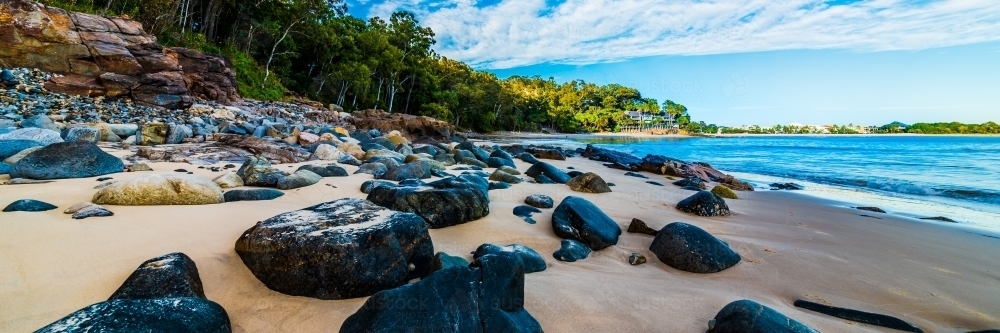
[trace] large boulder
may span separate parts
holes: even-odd
[[[479,147],[474,145],[471,141],[465,141],[460,143],[457,147],[459,149],[465,150],[470,152],[474,155],[476,159],[484,163],[490,156],[486,151]]]
[[[524,273],[530,273],[544,271],[547,266],[542,256],[534,250],[527,246],[519,244],[512,244],[505,246],[501,246],[487,243],[480,246],[474,251],[473,258],[478,259],[487,255],[505,253],[512,253],[520,258],[523,265]]]
[[[571,178],[568,174],[550,164],[543,162],[539,162],[532,165],[525,173],[526,175],[537,179],[541,176],[543,176],[557,183],[564,184],[568,182]]]
[[[93,197],[92,202],[98,204],[132,206],[155,205],[193,205],[216,204],[225,202],[221,188],[213,182],[204,178],[186,174],[151,174],[126,180],[118,181],[100,189]]]
[[[44,147],[40,146],[36,146],[38,147],[33,147],[25,149],[7,158],[2,160],[2,163],[5,163],[9,165],[13,165],[25,157],[37,150],[38,150]]]
[[[90,127],[81,127],[80,126],[76,127],[68,128],[66,136],[66,141],[73,142],[96,142],[100,141],[100,131],[98,128]]]
[[[365,163],[359,166],[359,168],[353,174],[369,174],[373,175],[377,179],[381,178],[388,170],[387,166],[382,163],[373,162],[371,163]]]
[[[273,167],[267,159],[257,156],[250,156],[235,173],[242,178],[245,185],[249,186],[272,187],[276,187],[280,179],[285,177],[285,173]]]
[[[729,245],[703,230],[695,226],[680,222],[674,222],[663,227],[657,234],[649,248],[657,257],[662,262],[673,268],[694,273],[713,273],[722,271],[736,265],[741,259],[740,255],[731,249]]]
[[[30,117],[29,117],[20,122],[21,128],[38,128],[51,130],[56,131],[60,129],[47,115],[35,115]]]
[[[0,142],[5,142],[11,140],[24,140],[37,142],[40,145],[47,145],[64,141],[58,131],[40,128],[22,128],[8,133],[0,134]]]
[[[312,297],[322,299],[343,299],[368,296],[380,291],[405,285],[409,280],[426,276],[429,272],[434,252],[426,223],[418,215],[390,211],[364,200],[348,198],[312,206],[301,210],[281,214],[260,222],[245,232],[236,242],[236,252],[254,275],[270,289],[289,295]]]
[[[677,209],[687,213],[703,216],[728,216],[731,214],[728,206],[723,198],[708,191],[699,191],[699,192],[679,202],[676,206]]]
[[[485,255],[466,268],[457,265],[442,269],[417,282],[394,289],[380,292],[368,299],[356,313],[347,318],[340,329],[340,333],[381,332],[507,332],[541,333],[542,329],[538,323],[524,308],[524,271],[518,257],[508,253]]]
[[[430,167],[424,163],[409,163],[390,169],[379,178],[394,181],[400,181],[406,179],[424,179],[432,177]]]
[[[414,213],[424,218],[430,228],[441,228],[461,224],[479,219],[489,214],[488,182],[483,178],[471,175],[464,175],[456,177],[448,178],[435,181],[422,186],[400,186],[396,187],[378,186],[372,189],[367,198],[371,201],[381,206],[398,211]]]
[[[587,193],[607,193],[612,192],[608,184],[598,175],[592,172],[588,172],[570,179],[565,185],[569,186],[573,191]]]
[[[552,224],[555,234],[561,238],[577,240],[585,244],[595,251],[617,244],[621,230],[618,224],[592,203],[582,198],[574,196],[567,196],[555,209],[552,216]]]
[[[122,299],[144,299],[190,297],[206,298],[196,264],[186,255],[182,253],[172,253],[148,260],[139,266],[111,296],[109,300]]]
[[[80,178],[92,177],[125,171],[123,161],[103,151],[94,144],[87,142],[61,142],[48,145],[30,154],[19,161],[13,166],[10,174],[11,178],[25,178],[46,180],[51,179]]]
[[[714,318],[710,320],[708,333],[817,333],[819,332],[766,306],[750,300],[741,300],[730,303],[718,312]]]

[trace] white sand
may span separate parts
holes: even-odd
[[[981,235],[993,233],[942,223],[921,221],[843,208],[800,194],[784,192],[740,192],[742,200],[728,200],[734,216],[705,218],[683,214],[672,207],[691,193],[670,185],[668,178],[647,174],[653,180],[667,185],[660,188],[583,158],[566,161],[547,161],[564,168],[572,165],[581,171],[594,171],[617,185],[610,194],[574,193],[563,185],[518,184],[507,190],[491,191],[491,215],[476,222],[430,231],[436,250],[467,257],[481,243],[526,244],[545,256],[549,269],[526,277],[526,307],[547,332],[705,332],[708,320],[728,302],[751,298],[824,332],[888,332],[892,330],[866,326],[792,307],[797,298],[900,317],[930,332],[949,332],[1000,327],[1000,239]],[[32,331],[88,305],[105,300],[142,261],[171,252],[184,252],[196,261],[208,298],[222,305],[229,313],[235,332],[331,332],[362,305],[365,298],[331,301],[284,295],[270,290],[253,277],[233,250],[236,239],[256,222],[284,212],[345,197],[365,198],[358,188],[371,175],[354,175],[346,178],[326,178],[314,186],[288,191],[279,199],[266,202],[242,202],[203,206],[108,207],[116,216],[73,220],[61,211],[77,202],[90,200],[98,183],[94,178],[57,181],[49,184],[0,186],[0,206],[26,197],[59,205],[57,210],[39,213],[0,213],[0,332]],[[594,202],[619,223],[624,232],[617,246],[596,252],[584,260],[567,264],[550,257],[561,243],[550,227],[551,209],[535,215],[536,225],[527,224],[511,212],[528,194],[547,193],[558,202],[567,195],[578,195]],[[688,274],[660,263],[648,249],[652,236],[624,233],[632,217],[642,219],[655,229],[677,220],[697,225],[730,243],[745,260],[720,274]],[[168,173],[182,167],[210,180],[219,174],[187,164],[151,163],[156,172]],[[645,255],[650,263],[631,267],[626,259],[633,251]],[[125,180],[145,173],[121,173],[109,176]],[[519,170],[526,170],[528,165],[518,161]],[[279,164],[281,170],[296,170]]]

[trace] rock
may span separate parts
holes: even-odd
[[[657,233],[649,249],[655,254],[660,261],[671,267],[688,272],[699,273],[714,273],[722,271],[737,264],[741,259],[739,255],[729,247],[729,245],[703,230],[692,225],[680,222],[675,222],[667,225]]]
[[[500,158],[513,162],[513,157],[509,154],[503,150],[498,148],[493,151],[489,156],[491,158]],[[512,165],[510,166],[516,168],[516,166]]]
[[[108,186],[100,189],[94,196],[92,202],[99,204],[130,206],[157,205],[193,205],[216,204],[224,202],[222,189],[211,181],[200,177],[184,174],[152,174],[116,182]]]
[[[276,187],[279,179],[285,177],[285,173],[273,167],[267,159],[257,156],[250,156],[237,171],[237,175],[241,177],[246,186]]]
[[[553,257],[558,260],[566,262],[573,262],[587,258],[592,251],[587,245],[572,239],[563,239],[561,242],[561,247],[553,253]]]
[[[360,166],[362,164],[359,160],[354,157],[346,154],[337,160],[337,163],[348,165],[356,166]]]
[[[186,332],[227,333],[232,331],[228,315],[224,309],[216,303],[202,298],[160,298],[156,299],[118,299],[99,303],[86,307],[36,331],[42,333],[69,332]]]
[[[531,218],[532,214],[537,213],[541,213],[541,210],[531,206],[519,205],[514,208],[513,213],[516,216],[520,217],[530,224],[535,224],[536,222]]]
[[[425,277],[429,273],[434,252],[426,223],[417,215],[390,211],[363,200],[348,198],[325,203],[278,215],[258,223],[243,234],[236,243],[236,252],[252,273],[270,289],[289,295],[328,299],[343,299],[368,296],[380,291],[402,286],[412,279]]]
[[[390,141],[394,146],[399,145],[408,144],[411,142],[402,135],[398,130],[393,130],[384,136],[384,138]]]
[[[658,182],[652,181],[647,181],[646,183],[657,186],[664,186],[664,185]]]
[[[252,201],[267,201],[276,199],[284,195],[284,192],[273,189],[251,189],[249,190],[233,190],[225,192],[223,196],[225,202]]]
[[[714,194],[723,198],[730,199],[739,199],[737,195],[733,190],[728,187],[724,185],[716,185],[710,192]]]
[[[12,167],[8,164],[0,162],[0,175],[9,174],[10,171]]]
[[[626,172],[625,175],[628,176],[639,178],[647,179],[649,178],[641,174],[633,172]]]
[[[838,318],[871,325],[889,328],[902,331],[910,332],[923,333],[923,330],[909,323],[897,318],[885,315],[830,306],[807,301],[799,299],[794,302],[794,306],[816,312],[832,316]]]
[[[6,182],[4,182],[4,185],[24,185],[37,184],[50,183],[54,181],[40,180],[27,179],[19,178],[12,178],[12,179]]]
[[[535,149],[529,149],[529,153],[530,153],[536,157],[541,159],[562,160],[566,159],[565,153],[564,155],[562,151],[556,149],[533,148]]]
[[[319,141],[320,137],[316,134],[305,132],[301,132],[298,136],[298,144],[305,146],[313,144]]]
[[[512,167],[507,166],[503,166],[496,169],[499,171],[512,175],[521,175],[521,172]]]
[[[322,144],[317,146],[316,150],[313,155],[315,157],[321,160],[336,161],[342,158],[346,154],[338,149],[330,145],[326,144]]]
[[[106,124],[108,130],[109,130],[115,135],[121,137],[126,137],[131,136],[136,134],[139,128],[137,124]]]
[[[694,177],[690,178],[687,178],[675,181],[672,184],[677,186],[684,187],[694,186],[700,189],[705,189],[707,188],[704,181],[699,178]]]
[[[570,171],[566,173],[572,178],[573,178],[580,176],[585,174],[584,173],[580,171]]]
[[[59,131],[59,127],[54,123],[52,122],[50,118],[44,115],[34,115],[36,116],[29,117],[24,120],[20,122],[21,128],[37,128],[46,129],[54,131]]]
[[[467,158],[474,160],[477,160],[475,155],[471,152],[467,150],[461,149],[455,149],[453,155],[454,159],[457,161],[461,161]]]
[[[513,186],[509,183],[504,182],[500,181],[496,181],[498,182],[490,182],[489,185],[489,190],[495,190],[508,189],[512,187]]]
[[[527,163],[534,164],[539,163],[539,162],[534,156],[529,153],[522,153],[518,155],[518,158]]]
[[[480,245],[473,253],[473,259],[478,259],[484,256],[503,253],[511,253],[519,257],[523,264],[524,274],[544,271],[547,267],[543,257],[534,250],[527,246],[519,244],[512,244],[505,246],[501,246],[489,243]]]
[[[369,194],[367,198],[376,204],[393,210],[414,213],[424,218],[430,228],[442,228],[473,221],[488,215],[489,211],[488,183],[483,178],[467,175],[447,178],[429,183],[424,187],[413,187],[407,186],[395,187],[379,186],[374,188]]]
[[[337,145],[337,149],[344,153],[352,156],[358,159],[363,159],[365,155],[365,151],[357,144],[352,142],[345,142]]]
[[[554,211],[552,217],[552,224],[555,234],[561,238],[577,240],[585,244],[595,251],[617,244],[621,230],[617,223],[600,210],[597,206],[582,198],[574,196],[567,196]]]
[[[381,178],[388,170],[384,164],[380,163],[363,163],[354,174],[371,174],[377,179]]]
[[[37,146],[22,150],[11,156],[1,161],[4,163],[11,166],[11,167],[19,161],[30,154],[38,150],[44,148],[41,146]]]
[[[287,190],[310,186],[319,182],[323,177],[308,170],[299,169],[292,174],[279,179],[277,183],[277,188],[283,190]]]
[[[362,193],[368,194],[376,187],[381,186],[385,186],[394,187],[397,185],[391,181],[383,180],[368,180],[362,184],[360,189]]]
[[[96,128],[88,127],[73,127],[68,130],[66,137],[66,141],[71,142],[92,142],[92,143],[100,141],[100,130]]]
[[[552,198],[546,195],[540,194],[532,194],[525,198],[524,203],[533,207],[546,209],[554,207],[554,202]]]
[[[47,145],[64,141],[59,132],[52,130],[40,128],[23,128],[4,134],[0,134],[0,142],[6,142],[12,140],[25,140],[37,142],[37,145]]]
[[[426,136],[436,138],[450,138],[454,129],[452,125],[445,121],[441,121],[425,116],[417,116],[398,113],[391,113],[380,110],[366,110],[353,112],[350,117],[344,119],[349,123],[359,128],[379,129],[381,133],[390,133],[397,130],[403,138],[418,138]],[[386,134],[387,138],[391,134]]]
[[[586,193],[609,193],[611,190],[607,183],[597,174],[589,172],[571,179],[566,184],[574,191]]]
[[[679,202],[676,206],[677,209],[687,213],[703,216],[730,216],[730,211],[728,206],[723,198],[708,191],[699,191],[699,192]]]
[[[451,267],[440,270],[420,281],[397,288],[377,293],[366,301],[358,311],[346,319],[341,328],[340,333],[381,332],[492,332],[542,333],[542,328],[523,307],[524,299],[524,272],[516,255],[506,253],[481,257],[469,267]],[[408,304],[399,307],[395,304]]]
[[[878,207],[867,207],[861,206],[863,207],[855,207],[856,209],[861,210],[874,212],[881,213],[888,213],[882,209]]]
[[[388,150],[378,149],[373,149],[365,152],[363,158],[359,158],[363,161],[368,162],[374,158],[383,157],[391,158],[401,162],[405,159],[405,155]]]
[[[772,183],[771,185],[770,183],[771,190],[804,190],[804,186],[794,183]]]
[[[412,178],[421,179],[431,178],[430,168],[426,165],[418,163],[411,163],[392,168],[390,169],[380,177],[382,179],[395,181],[399,181]]]
[[[397,144],[394,143],[386,138],[382,137],[377,137],[372,139],[370,143],[375,145],[372,149],[378,148],[392,151],[396,148]],[[370,148],[365,148],[366,152]],[[364,148],[368,145],[363,145]],[[407,154],[403,154],[404,156]]]
[[[27,149],[37,147],[42,147],[45,145],[40,142],[31,140],[15,140],[0,140],[0,160],[4,160],[21,152]]]
[[[655,236],[657,235],[658,231],[647,226],[645,222],[639,219],[633,218],[627,230],[630,233],[640,233]]]
[[[432,265],[431,272],[435,272],[446,269],[453,268],[451,267],[465,268],[469,267],[470,263],[465,259],[460,257],[448,255],[447,253],[442,252],[438,252],[435,256]]]
[[[540,162],[532,165],[524,174],[537,179],[540,176],[544,176],[557,183],[564,184],[568,182],[571,178],[569,175],[548,163]]]
[[[735,191],[754,191],[753,185],[747,182],[741,181],[730,175],[728,175],[722,179],[718,179],[717,181],[728,188]]]
[[[139,163],[131,165],[130,165],[126,167],[126,171],[129,172],[136,172],[153,171],[153,169],[146,164],[144,163]]]
[[[710,322],[708,333],[820,333],[815,330],[768,307],[749,300],[741,300],[730,303],[720,310]]]
[[[169,124],[161,123],[144,123],[136,134],[136,144],[144,146],[157,145],[166,143],[170,128]]]
[[[282,163],[296,163],[306,161],[309,154],[302,150],[294,149],[274,143],[270,141],[252,136],[248,136],[231,134],[219,134],[214,136],[216,140],[216,145],[221,146],[227,146],[245,150],[258,157],[270,160],[276,160]]]
[[[485,163],[473,158],[466,157],[459,161],[463,164],[475,166],[482,168],[485,168],[490,167]]]
[[[238,176],[235,172],[227,172],[213,179],[213,182],[223,189],[236,188],[244,186],[243,179]]]
[[[490,157],[485,161],[488,167],[494,168],[498,168],[506,166],[508,167],[515,168],[516,166],[513,161],[501,158],[495,157]]]
[[[184,139],[189,138],[193,136],[193,132],[190,127],[184,125],[172,124],[168,124],[169,128],[168,135],[165,141],[166,144],[180,144]]]
[[[124,170],[124,163],[119,159],[103,151],[94,144],[86,142],[63,142],[51,144],[26,156],[13,166],[10,174],[11,178],[26,178],[46,180],[53,179],[80,178],[92,177],[121,172]]]
[[[957,223],[958,222],[954,220],[946,217],[940,216],[936,216],[938,217],[923,217],[918,219],[925,220],[934,220],[938,221],[947,222]]]
[[[182,253],[173,253],[147,260],[138,267],[112,295],[108,300],[125,299],[137,300],[144,299],[183,298],[205,298],[202,284],[195,263],[186,255]]]
[[[59,207],[45,202],[36,200],[30,199],[22,199],[14,202],[5,207],[2,211],[5,212],[16,212],[20,211],[25,212],[39,212],[53,210]]]
[[[85,207],[79,208],[72,212],[67,212],[72,214],[71,218],[76,219],[83,219],[91,217],[104,217],[113,216],[114,213],[102,206],[87,202]]]
[[[474,156],[476,160],[484,162],[491,156],[486,151],[479,147],[475,146],[472,142],[466,141],[460,143],[456,148],[464,150],[471,152]]]
[[[3,83],[7,88],[11,88],[15,87],[19,83],[17,79],[10,70],[6,69],[2,69],[0,72],[0,83]]]
[[[367,132],[369,136],[373,137],[378,137],[382,136],[381,132],[379,130],[375,129],[372,129]],[[398,132],[397,133],[398,135]]]
[[[496,170],[493,174],[490,175],[489,180],[496,181],[500,181],[505,182],[511,184],[518,184],[522,182],[520,178],[500,170]]]
[[[449,166],[457,164],[457,162],[452,154],[439,154],[434,156],[434,160],[441,163],[442,165]]]
[[[628,260],[629,264],[635,266],[644,264],[648,261],[647,260],[644,256],[638,253],[633,253],[629,256]]]
[[[323,166],[319,165],[304,165],[299,167],[298,170],[307,170],[316,174],[322,177],[348,177],[348,172],[343,168],[333,164]]]

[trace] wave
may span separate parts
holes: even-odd
[[[768,172],[762,172],[758,170],[761,174],[786,178],[796,179],[826,185],[832,185],[850,188],[873,190],[883,192],[907,195],[929,197],[941,197],[996,205],[1000,205],[1000,191],[982,189],[944,186],[937,184],[926,184],[894,179],[864,179],[827,176],[793,175]]]

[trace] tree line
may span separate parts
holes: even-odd
[[[851,125],[810,126],[784,125],[776,125],[769,127],[754,126],[734,127],[724,127],[713,125],[704,125],[703,130],[695,130],[691,132],[712,134],[716,133],[729,134],[901,134],[905,133],[914,134],[1000,134],[1000,125],[992,121],[981,124],[966,124],[957,122],[943,123],[916,123],[912,125],[905,125],[897,122],[873,128]]]
[[[475,69],[465,63],[444,57],[434,52],[435,34],[430,28],[422,26],[411,12],[395,12],[387,20],[377,17],[365,20],[350,16],[343,0],[42,0],[45,4],[80,12],[127,16],[142,23],[147,32],[158,37],[160,44],[187,47],[225,56],[231,61],[243,96],[254,99],[277,100],[301,97],[342,106],[345,110],[382,109],[392,112],[428,116],[451,122],[461,128],[482,131],[496,130],[578,132],[614,131],[621,127],[635,123],[624,111],[671,115],[683,129],[697,129],[698,123],[692,123],[686,107],[669,100],[661,104],[655,99],[643,97],[637,89],[616,84],[599,85],[579,80],[560,83],[551,78],[517,76],[501,79],[489,72]]]

